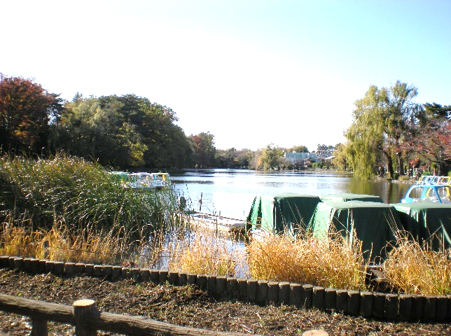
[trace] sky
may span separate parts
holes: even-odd
[[[418,88],[419,93],[414,102],[451,105],[451,0],[308,0],[131,0],[123,1],[107,0],[56,0],[0,0],[0,72],[6,75],[33,79],[51,93],[57,93],[70,102],[78,91],[86,97],[93,96],[134,94],[171,108],[178,117],[177,123],[187,135],[209,132],[214,135],[217,149],[259,149],[271,144],[285,148],[304,145],[315,151],[318,144],[333,145],[345,142],[343,134],[351,125],[354,101],[363,98],[370,85],[389,88],[398,80]]]

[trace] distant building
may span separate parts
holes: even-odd
[[[306,160],[312,161],[316,161],[318,158],[316,154],[317,153],[311,152],[313,153],[304,152],[300,153],[293,152],[289,153],[285,153],[285,158],[289,163],[294,164],[302,162]]]
[[[295,152],[285,153],[285,158],[288,162],[292,164],[301,163],[305,161],[308,161],[315,162],[321,159],[323,160],[327,160],[333,158],[333,155],[334,149],[329,149],[325,150],[321,150],[314,152],[305,152],[299,153]]]

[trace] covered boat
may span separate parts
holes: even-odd
[[[442,248],[451,248],[451,204],[424,202],[420,202],[418,203],[403,203],[393,204],[399,215],[403,228],[415,239],[420,243],[429,242],[434,250],[439,250]]]
[[[335,194],[325,195],[321,196],[321,201],[339,201],[343,202],[352,201],[358,201],[375,202],[384,203],[381,197],[379,196],[363,194],[345,193],[338,193],[340,194]]]
[[[318,204],[309,224],[309,228],[313,233],[314,236],[325,239],[331,231],[339,232],[351,242],[354,237],[355,231],[355,237],[362,241],[362,250],[365,256],[374,261],[385,258],[387,252],[386,248],[388,243],[395,241],[395,234],[396,230],[401,228],[400,220],[395,209],[392,205],[376,202],[352,201],[326,201]]]
[[[317,205],[320,201],[319,197],[315,195],[293,194],[277,194],[275,195],[261,195],[255,197],[253,203],[246,221],[246,230],[253,229],[260,229],[270,233],[279,233],[287,230],[294,233],[298,228],[305,229]]]

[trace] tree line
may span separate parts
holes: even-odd
[[[399,175],[410,174],[416,169],[432,171],[439,175],[445,175],[451,168],[451,105],[442,105],[434,103],[419,104],[413,101],[418,94],[418,89],[412,85],[397,81],[393,86],[380,88],[371,85],[363,98],[356,100],[353,115],[353,122],[345,134],[347,141],[339,145],[335,154],[334,164],[340,169],[353,171],[356,176],[370,178],[378,174],[396,179]]]
[[[129,169],[146,167],[154,169],[196,167],[207,167],[211,165],[209,155],[215,155],[213,136],[207,132],[196,135],[187,136],[177,124],[177,115],[171,108],[152,102],[148,99],[131,94],[119,96],[84,97],[78,93],[71,101],[65,101],[56,94],[47,92],[42,86],[32,80],[19,77],[9,77],[0,73],[0,142],[2,152],[31,155],[48,156],[63,151],[71,155],[83,157],[117,169]]]
[[[289,164],[283,157],[286,152],[310,152],[306,146],[295,146],[291,148],[281,148],[272,144],[255,151],[248,149],[235,149],[219,150],[215,147],[213,134],[206,132],[187,136],[177,124],[178,119],[175,112],[170,108],[134,94],[84,97],[78,93],[71,101],[64,101],[58,94],[50,93],[33,80],[20,77],[9,77],[0,73],[0,144],[2,152],[41,156],[50,156],[61,152],[95,161],[115,169],[132,169],[233,168],[272,169],[301,169],[313,163],[306,160],[301,166]],[[345,133],[347,142],[333,146],[318,145],[318,150],[335,148],[333,164],[338,169],[352,171],[357,176],[369,178],[382,173],[391,178],[411,172],[415,168],[434,170],[438,174],[446,174],[451,168],[451,105],[442,105],[434,103],[418,104],[413,101],[419,90],[411,85],[397,81],[393,86],[380,88],[371,85],[364,97],[355,102],[352,124]]]
[[[284,167],[283,155],[284,151],[309,152],[306,146],[297,146],[290,149],[283,149],[270,145],[258,151],[246,149],[238,150],[234,148],[219,150],[215,147],[213,134],[206,132],[188,136],[184,132],[176,123],[178,119],[175,112],[170,108],[133,94],[93,97],[85,97],[77,93],[71,101],[65,101],[56,94],[47,92],[42,86],[32,80],[19,77],[9,77],[0,73],[0,143],[2,152],[40,156],[50,156],[61,152],[95,161],[115,169],[165,169],[178,168],[242,168],[271,169]]]

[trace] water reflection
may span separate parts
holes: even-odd
[[[386,181],[367,181],[355,179],[351,176],[334,173],[296,172],[265,172],[249,170],[229,169],[209,169],[207,170],[190,170],[179,176],[172,176],[177,192],[190,200],[194,209],[214,213],[222,213],[220,215],[241,218],[245,218],[252,204],[254,197],[261,194],[294,193],[321,195],[333,194],[346,192],[379,196],[387,203],[398,203],[410,185],[406,184],[391,183]],[[202,203],[199,202],[202,197]]]

